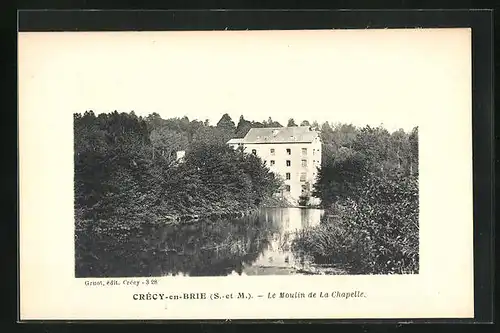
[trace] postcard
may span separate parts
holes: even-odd
[[[471,29],[374,29],[259,31],[22,32],[18,36],[19,76],[20,320],[162,320],[464,318],[474,317],[473,266]]]

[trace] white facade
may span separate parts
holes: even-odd
[[[184,160],[185,154],[187,152],[183,151],[177,151],[176,154],[176,159],[178,162],[182,162]]]
[[[231,147],[235,149],[243,145],[243,138],[236,138],[228,141],[228,143]]]
[[[294,204],[298,204],[299,197],[303,194],[308,194],[310,198],[309,203],[314,204],[320,204],[317,199],[310,196],[318,172],[317,168],[321,167],[321,144],[319,133],[305,126],[303,127],[293,127],[257,129],[251,129],[245,138],[241,139],[233,139],[228,142],[234,149],[242,145],[246,153],[252,153],[258,156],[264,161],[271,171],[280,176],[284,180],[285,186],[281,194]]]

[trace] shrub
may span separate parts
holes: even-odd
[[[418,273],[419,266],[418,187],[417,177],[412,176],[404,177],[395,175],[390,177],[371,177],[364,180],[361,188],[360,197],[342,199],[332,205],[327,211],[331,217],[322,225],[304,230],[295,240],[293,246],[294,251],[311,256],[317,263],[340,264],[354,274],[397,274]]]
[[[309,203],[309,196],[304,194],[303,194],[299,196],[298,204],[301,206],[307,206]]]

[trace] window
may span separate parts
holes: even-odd
[[[287,147],[286,152],[288,155],[291,155],[291,150],[292,149],[288,148]]]
[[[301,182],[305,182],[306,180],[306,173],[304,172],[300,174],[300,180]]]
[[[275,165],[275,161],[274,160],[270,160],[270,165],[273,166]]]
[[[292,191],[291,190],[291,189],[290,185],[286,185],[285,187],[285,191],[288,192]]]
[[[286,180],[290,180],[291,178],[291,174],[290,173],[286,173]]]
[[[304,159],[300,162],[302,162],[302,167],[306,167],[307,165],[307,160]]]
[[[286,160],[286,166],[289,167],[291,166],[291,161],[290,160]]]
[[[252,149],[252,154],[256,155],[257,151],[256,153],[256,149]]]
[[[307,155],[307,148],[302,148],[302,155]]]
[[[315,151],[316,151],[314,148],[312,152],[313,156],[315,155]]]
[[[275,149],[270,149],[270,153],[271,155],[275,155]]]

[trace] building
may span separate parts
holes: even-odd
[[[176,161],[180,162],[180,163],[184,162],[185,154],[187,152],[183,151],[177,151],[176,154]]]
[[[285,186],[281,194],[293,203],[298,204],[300,195],[306,195],[310,196],[309,203],[314,204],[319,204],[318,199],[310,197],[311,192],[317,176],[317,168],[321,166],[321,142],[319,132],[315,130],[312,130],[310,126],[299,126],[295,127],[263,128],[251,128],[244,138],[240,139],[232,139],[227,142],[233,148],[243,147],[245,152],[255,154],[265,161],[270,170],[281,177],[284,181]]]
[[[237,147],[243,146],[243,138],[232,138],[234,139],[230,139],[227,143],[232,147],[235,149],[239,148]]]

